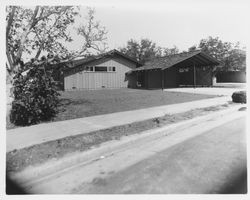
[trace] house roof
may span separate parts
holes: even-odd
[[[136,64],[136,66],[142,66],[142,64],[136,60],[120,52],[115,49],[113,50],[112,50],[108,52],[102,54],[96,55],[98,56],[93,56],[86,58],[70,61],[72,62],[69,62],[73,64],[73,68],[78,66],[81,65],[86,65],[94,61],[97,61],[104,58],[109,58],[115,56],[119,56],[124,58]]]
[[[151,60],[151,61],[146,62],[145,65],[132,70],[131,72],[136,71],[159,69],[163,70],[170,67],[175,66],[185,65],[188,66],[188,65],[193,66],[194,63],[197,66],[212,66],[219,65],[219,61],[212,57],[206,54],[200,50],[195,50],[197,51],[186,52],[163,57],[156,58]]]

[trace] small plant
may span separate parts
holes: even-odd
[[[237,91],[239,92],[234,92],[232,95],[232,101],[236,103],[246,103],[246,91]]]
[[[20,71],[14,76],[14,83],[13,81],[14,90],[13,91],[14,99],[12,103],[12,108],[10,114],[10,121],[14,124],[23,126],[27,125],[36,124],[40,122],[49,120],[56,115],[59,98],[58,99],[59,94],[56,90],[56,86],[51,76],[51,72],[45,69],[49,64],[47,60],[43,58],[42,62],[34,64],[35,63],[31,63],[28,70],[24,72]]]

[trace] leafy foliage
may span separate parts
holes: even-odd
[[[13,84],[14,88],[13,94],[14,96],[14,100],[12,103],[12,109],[10,115],[10,121],[16,125],[28,125],[35,124],[40,122],[49,120],[56,115],[59,98],[58,99],[59,94],[56,90],[56,86],[55,83],[51,77],[51,70],[47,70],[51,64],[48,59],[44,59],[39,62],[30,63],[29,70],[22,72],[21,70],[14,76],[14,80]]]
[[[144,63],[156,57],[166,56],[175,54],[179,52],[178,48],[175,46],[172,48],[164,48],[156,45],[156,43],[148,39],[142,39],[139,41],[135,41],[137,40],[130,39],[127,43],[126,47],[120,48],[120,51],[125,54],[135,59],[143,64]]]
[[[84,52],[87,52],[85,53],[89,54],[92,53],[88,51],[89,49],[92,50],[102,53],[103,53],[108,49],[106,41],[107,39],[107,33],[108,33],[105,27],[100,24],[100,22],[95,20],[95,9],[88,7],[87,8],[87,14],[84,19],[85,19],[85,23],[81,23],[81,24],[77,29],[77,34],[81,36],[84,40],[83,45],[81,49],[80,54]]]
[[[232,101],[236,103],[246,103],[246,91],[237,91],[239,92],[234,92],[232,95]]]
[[[88,8],[86,20],[78,29],[78,34],[82,35],[86,42],[80,51],[68,51],[66,44],[72,41],[70,31],[75,21],[76,17],[80,16],[79,13],[80,8],[73,6],[37,6],[33,7],[17,6],[6,6],[6,53],[7,61],[6,65],[7,71],[7,76],[11,86],[14,88],[14,94],[10,93],[14,98],[12,105],[11,116],[11,120],[14,124],[23,125],[35,124],[41,121],[48,120],[55,115],[57,106],[57,98],[58,94],[55,89],[56,85],[52,80],[51,76],[60,80],[62,76],[60,71],[63,67],[59,65],[56,67],[51,68],[48,60],[52,60],[50,55],[46,61],[42,56],[47,54],[52,55],[57,55],[60,61],[69,61],[74,58],[80,56],[85,56],[89,54],[88,49],[100,50],[99,47],[106,39],[106,30],[94,18],[94,9]],[[32,58],[32,63],[23,63],[24,55]],[[28,75],[22,75],[26,69]]]
[[[205,52],[206,53],[214,57],[219,61],[221,62],[221,64],[217,69],[217,70],[222,71],[229,71],[236,70],[245,71],[246,69],[246,55],[244,50],[240,49],[239,45],[241,44],[237,43],[235,44],[228,42],[224,42],[217,37],[214,38],[210,36],[206,39],[201,39],[199,44],[197,48],[195,45],[189,48],[190,52],[191,50],[195,50],[198,48]]]
[[[12,59],[13,64],[17,64],[22,58],[23,53],[33,54],[35,58],[39,58],[40,54],[44,52],[56,54],[66,54],[68,53],[62,42],[69,42],[72,40],[67,29],[70,24],[74,23],[74,17],[77,15],[76,8],[71,6],[37,6],[33,8],[29,8],[18,6],[8,6],[7,9],[7,28],[6,32],[7,46],[7,52]]]
[[[6,6],[7,15],[6,20],[7,24],[6,29],[6,52],[8,63],[7,62],[8,71],[11,75],[18,70],[20,62],[23,60],[24,54],[31,58],[38,59],[43,55],[49,53],[57,55],[66,60],[81,56],[85,56],[90,54],[91,50],[97,51],[97,53],[105,51],[108,48],[105,42],[107,39],[106,35],[107,33],[105,27],[101,26],[100,22],[95,20],[95,13],[94,9],[87,7],[85,19],[82,19],[79,13],[81,7],[71,6],[37,6],[33,7],[15,6]],[[66,48],[66,44],[73,41],[71,37],[71,30],[76,30],[79,35],[81,35],[84,41],[80,50],[70,51]],[[78,16],[82,23],[78,28],[73,27],[74,23]],[[103,44],[104,48],[100,48]]]

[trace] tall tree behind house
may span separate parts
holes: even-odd
[[[246,69],[246,54],[244,50],[244,48],[240,49],[240,43],[238,42],[234,44],[230,42],[224,42],[218,37],[212,38],[214,37],[209,36],[209,37],[205,39],[201,39],[198,46],[195,45],[189,48],[189,51],[200,49],[206,53],[214,57],[221,62],[221,65],[217,67],[217,71],[245,71]]]

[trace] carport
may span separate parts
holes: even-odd
[[[219,61],[212,57],[199,50],[198,51],[186,52],[178,54],[162,57],[156,58],[150,61],[145,63],[145,65],[132,70],[127,73],[127,78],[129,82],[129,87],[134,88],[154,89],[161,88],[190,87],[212,86],[212,82],[213,70],[214,66],[219,65]]]

